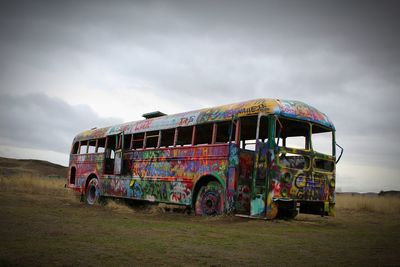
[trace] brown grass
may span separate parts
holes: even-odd
[[[40,190],[47,190],[45,191],[58,190],[64,188],[65,180],[52,178],[32,176],[30,175],[24,175],[18,178],[12,177],[0,177],[0,185],[2,188],[2,190],[12,191],[29,192],[34,192]]]
[[[336,208],[339,210],[365,211],[372,212],[388,214],[400,214],[400,197],[391,196],[387,196],[355,195],[337,195],[336,204]]]
[[[30,175],[24,175],[17,178],[15,177],[4,177],[0,176],[0,192],[4,192],[22,194],[44,195],[49,196],[55,197],[55,196],[75,201],[79,200],[80,196],[76,194],[71,190],[64,188],[65,180],[63,179],[33,176],[29,174]]]
[[[337,196],[338,210],[336,217],[323,217],[300,214],[295,220],[277,220],[273,221],[251,220],[230,216],[225,216],[206,218],[175,212],[166,212],[169,208],[165,204],[162,211],[154,205],[141,209],[142,203],[133,208],[119,200],[109,200],[106,206],[97,205],[89,206],[70,196],[74,194],[64,187],[64,180],[28,176],[15,178],[0,178],[0,266],[122,266],[126,265],[141,266],[328,266],[376,266],[397,265],[400,260],[397,250],[400,245],[399,214],[390,209],[377,212],[371,208],[382,198],[354,196]],[[398,206],[399,200],[386,197],[382,197],[391,201],[383,205]],[[365,207],[356,204],[359,199],[364,200]],[[156,209],[160,212],[156,213],[149,212]]]
[[[52,178],[28,175],[24,175],[17,178],[15,177],[0,177],[0,186],[3,191],[26,193],[39,193],[41,192],[49,195],[74,195],[71,191],[64,188],[65,180]],[[388,214],[396,214],[400,213],[400,197],[390,196],[356,195],[338,194],[336,200],[336,210],[360,211],[364,211]],[[107,208],[113,211],[122,212],[132,212],[136,209],[134,209],[123,201],[111,199],[107,201]],[[173,210],[174,207],[163,205],[156,207],[153,205],[135,207],[140,208],[145,213],[158,213]]]
[[[112,212],[125,213],[130,213],[134,212],[134,210],[128,206],[125,202],[116,200],[107,200],[106,204],[106,208],[112,211]]]

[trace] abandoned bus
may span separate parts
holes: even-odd
[[[296,216],[298,212],[323,215],[333,215],[335,202],[335,176],[336,156],[335,127],[325,114],[302,102],[273,99],[259,99],[172,115],[155,112],[144,114],[145,119],[104,128],[96,128],[80,133],[74,138],[70,154],[69,173],[66,186],[78,192],[88,204],[94,204],[104,197],[115,197],[171,204],[183,205],[193,210],[196,215],[215,215],[225,213],[252,217],[272,219],[280,215],[290,217]]]

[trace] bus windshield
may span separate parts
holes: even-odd
[[[332,130],[325,127],[303,121],[292,120],[290,119],[281,118],[277,120],[276,135],[276,143],[279,147],[288,149],[303,150],[312,150],[316,152],[330,156],[334,156],[333,141],[333,134]]]

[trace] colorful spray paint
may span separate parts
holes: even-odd
[[[74,169],[74,180],[69,179],[68,186],[83,194],[87,194],[88,187],[95,183],[99,195],[191,206],[197,214],[214,215],[222,212],[246,214],[272,218],[276,217],[280,205],[286,201],[294,201],[324,204],[324,210],[331,214],[335,199],[335,158],[310,151],[278,148],[273,141],[263,144],[258,144],[256,151],[240,149],[238,144],[232,141],[226,143],[132,150],[123,150],[121,165],[121,173],[104,172],[108,163],[104,153],[90,154],[70,154],[70,178]],[[214,123],[237,120],[246,117],[261,114],[272,119],[280,116],[322,125],[334,132],[334,126],[327,116],[314,108],[301,102],[270,99],[258,99],[245,102],[138,121],[83,132],[75,137],[74,142],[98,139],[120,134],[130,134],[199,125],[203,123]],[[333,169],[318,169],[315,165],[316,159],[326,162],[332,162]],[[290,153],[296,156],[284,158],[280,155]],[[268,138],[274,139],[275,132],[271,131]],[[92,179],[97,179],[96,184]]]

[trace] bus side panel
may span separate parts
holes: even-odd
[[[83,154],[79,155],[71,155],[70,164],[70,168],[76,167],[75,184],[70,184],[67,186],[78,192],[84,193],[86,181],[90,174],[95,174],[99,178],[103,171],[104,158],[104,154]]]
[[[191,147],[183,147],[159,149],[131,151],[124,154],[124,162],[123,173],[121,177],[115,176],[108,176],[102,180],[102,184],[103,190],[106,195],[160,202],[173,203],[185,205],[191,205],[193,194],[193,187],[198,179],[206,175],[212,175],[226,182],[226,175],[228,168],[228,145],[207,145],[209,146]]]

